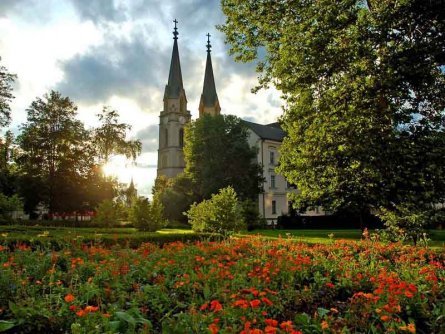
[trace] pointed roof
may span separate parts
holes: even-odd
[[[180,95],[180,93],[183,89],[183,84],[181,68],[179,54],[177,39],[178,33],[176,24],[179,22],[175,19],[174,21],[175,25],[173,33],[174,37],[173,36],[174,41],[172,53],[168,83],[166,86],[165,91],[164,98],[178,98]]]
[[[208,39],[207,44],[207,59],[206,64],[204,81],[202,94],[201,99],[205,107],[214,107],[218,99],[213,72],[211,57],[210,52],[211,54],[210,34],[207,34]]]

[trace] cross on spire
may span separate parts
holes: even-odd
[[[174,24],[175,23],[173,35],[174,35],[174,38],[172,38],[176,40],[179,38],[177,37],[179,33],[178,34],[177,27],[177,23],[178,23],[177,19],[173,20]]]
[[[211,36],[209,33],[206,35],[208,39],[207,40],[207,47],[206,45],[207,49],[207,53],[208,52],[210,53],[211,51],[210,36]]]

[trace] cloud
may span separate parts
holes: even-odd
[[[87,105],[106,102],[112,95],[134,98],[142,105],[147,105],[152,101],[146,92],[151,87],[162,87],[168,72],[166,59],[169,58],[167,50],[160,50],[154,45],[146,44],[143,33],[139,35],[133,34],[128,38],[122,38],[114,36],[107,36],[103,45],[93,47],[86,53],[59,63],[64,74],[64,78],[58,85],[57,89],[63,93]]]
[[[142,151],[143,153],[148,152],[155,152],[158,148],[159,126],[154,124],[152,124],[143,129],[142,129],[137,132],[135,137],[141,141],[142,143]]]
[[[126,18],[124,5],[112,0],[71,0],[73,6],[81,18],[85,20],[90,20],[96,23],[99,23],[108,21],[121,22]]]

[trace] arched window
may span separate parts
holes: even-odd
[[[164,132],[164,147],[168,147],[169,143],[168,134],[168,129],[165,129]]]
[[[184,145],[184,130],[182,127],[179,131],[179,146],[182,148]]]

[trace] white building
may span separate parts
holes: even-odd
[[[280,157],[279,148],[286,134],[281,128],[279,123],[274,123],[265,125],[244,121],[249,130],[249,136],[248,141],[251,147],[257,147],[257,161],[263,168],[263,177],[265,180],[263,187],[263,192],[258,195],[259,209],[259,214],[267,220],[268,224],[272,225],[276,223],[279,216],[288,215],[292,209],[292,204],[289,198],[289,194],[297,191],[295,187],[289,184],[284,177],[276,172],[276,168]],[[315,210],[307,211],[301,215],[312,216],[325,215],[326,213],[320,208],[316,208]]]

